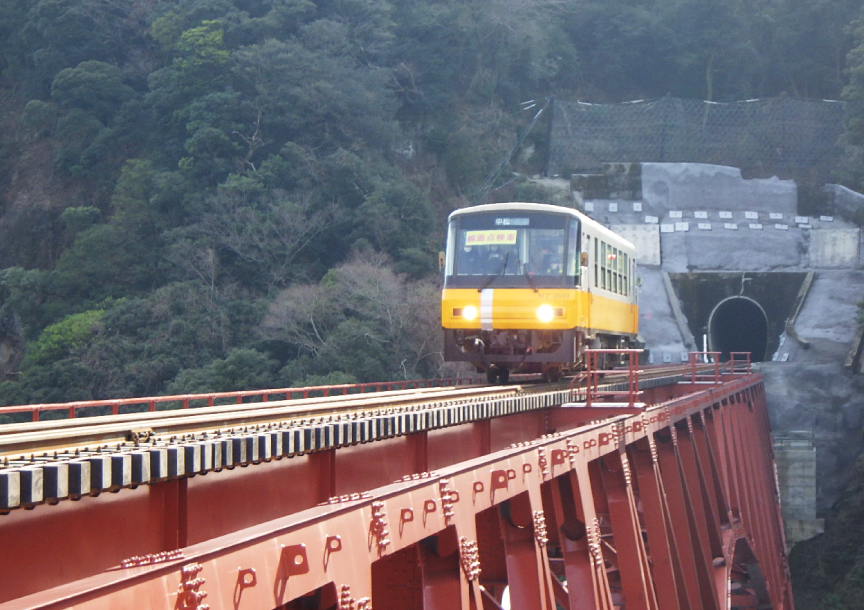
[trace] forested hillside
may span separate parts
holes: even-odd
[[[3,0],[0,14],[0,404],[41,402],[438,375],[442,373],[437,317],[437,259],[447,212],[478,200],[480,187],[549,96],[606,103],[670,95],[721,101],[785,94],[815,98],[864,97],[861,2],[848,0],[582,0]],[[541,123],[530,134],[508,169],[533,174],[542,168],[545,133]],[[543,198],[517,181],[490,197]],[[851,117],[853,141],[861,140],[862,124]],[[539,105],[525,112],[520,103],[532,99]]]

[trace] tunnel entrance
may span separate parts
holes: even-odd
[[[754,360],[771,360],[774,353],[779,351],[786,324],[808,273],[802,272],[748,272],[712,272],[669,274],[690,331],[701,348],[703,335],[709,336],[711,350],[726,353],[730,351],[751,351]]]
[[[721,352],[721,361],[728,360],[730,352],[750,352],[752,362],[765,361],[768,339],[768,318],[763,308],[754,300],[740,295],[722,300],[711,312],[708,322],[709,351]]]

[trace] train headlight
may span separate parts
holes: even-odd
[[[464,307],[462,311],[462,317],[467,321],[472,321],[476,319],[478,315],[478,310],[475,306],[469,305]]]
[[[536,313],[537,317],[541,322],[545,323],[549,323],[554,319],[555,315],[555,310],[550,304],[544,304],[539,306]]]

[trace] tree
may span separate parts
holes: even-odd
[[[98,325],[104,314],[104,310],[91,310],[75,314],[69,315],[59,322],[49,326],[44,330],[27,355],[25,365],[30,364],[34,365],[47,364],[67,357],[85,346],[88,340],[95,334]]]
[[[322,375],[339,371],[362,381],[375,381],[384,378],[411,378],[434,376],[442,362],[440,351],[440,328],[437,312],[440,296],[437,289],[429,282],[412,282],[394,273],[386,257],[372,253],[356,254],[352,261],[333,269],[316,285],[295,285],[279,293],[271,305],[260,326],[261,337],[269,341],[284,342],[293,347],[296,362],[290,362],[287,371],[298,379],[311,375]]]
[[[327,153],[341,147],[351,150],[387,147],[399,129],[393,119],[397,107],[395,98],[387,87],[389,76],[387,70],[359,66],[354,58],[349,55],[311,50],[299,42],[269,40],[235,52],[237,86],[248,98],[250,122],[260,120],[260,136],[266,141],[273,141],[278,149],[288,141],[313,147],[323,147]]]
[[[40,0],[33,4],[20,36],[27,46],[20,51],[29,54],[30,67],[34,81],[28,83],[36,94],[47,90],[58,71],[92,60],[120,66],[143,39],[144,33],[142,26],[146,4],[121,0]]]
[[[225,358],[216,359],[203,367],[183,370],[167,385],[167,393],[172,394],[214,392],[224,392],[241,390],[264,389],[277,385],[274,378],[276,362],[263,353],[254,349],[238,348],[229,351]]]
[[[124,83],[120,70],[115,66],[99,61],[84,61],[74,68],[67,68],[60,71],[54,79],[51,88],[51,95],[55,102],[66,108],[76,108],[90,112],[104,124],[108,124],[116,111],[135,94],[132,88]]]
[[[862,161],[862,150],[864,150],[864,7],[859,18],[850,24],[849,29],[854,41],[855,47],[851,49],[847,57],[849,77],[849,82],[843,90],[843,99],[851,103],[846,106],[846,138],[849,145],[855,147],[856,152],[849,164],[847,182],[860,188],[864,183],[864,161]]]
[[[232,274],[233,280],[247,286],[266,291],[269,286],[282,286],[298,276],[299,263],[304,253],[333,221],[335,211],[332,206],[316,206],[308,199],[298,199],[278,189],[260,194],[227,185],[209,199],[200,221],[179,233],[201,245],[210,244],[219,258],[219,268]]]

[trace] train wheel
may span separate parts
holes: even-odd
[[[504,367],[493,365],[487,369],[486,374],[488,383],[493,384],[506,384],[509,378],[510,370]]]
[[[551,367],[543,370],[543,378],[545,382],[551,383],[555,383],[561,380],[562,376],[561,369],[557,367]]]

